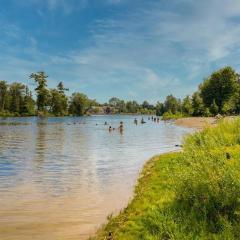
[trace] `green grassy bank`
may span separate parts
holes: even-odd
[[[186,137],[182,152],[164,154],[150,160],[145,166],[136,186],[134,198],[129,204],[118,216],[109,218],[108,223],[101,229],[93,239],[138,240],[177,239],[181,240],[186,239],[240,239],[240,124],[240,120],[220,122],[217,127],[211,128],[207,128],[202,131]]]

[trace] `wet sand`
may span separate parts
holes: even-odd
[[[212,126],[216,125],[217,121],[217,119],[213,117],[191,117],[187,118],[184,118],[178,119],[175,121],[176,125],[184,127],[200,129],[200,130],[208,126]]]

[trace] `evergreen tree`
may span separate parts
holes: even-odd
[[[48,76],[44,73],[46,72],[41,71],[40,72],[34,73],[31,74],[30,77],[32,79],[37,83],[37,88],[36,86],[35,90],[37,94],[37,110],[40,111],[45,111],[47,106],[48,106],[49,100],[49,92],[47,88],[47,78]]]

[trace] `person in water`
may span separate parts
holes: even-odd
[[[122,133],[124,129],[122,120],[120,123],[120,124],[119,128],[118,128],[120,132],[121,133]]]
[[[109,127],[109,132],[113,131],[112,130],[112,127],[110,125]]]
[[[137,126],[138,122],[136,118],[134,120],[134,124],[136,124]]]
[[[104,125],[108,125],[109,124],[105,121]]]
[[[141,122],[142,124],[146,123],[143,118],[142,116]]]

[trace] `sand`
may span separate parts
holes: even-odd
[[[190,117],[188,118],[182,118],[178,119],[175,121],[176,125],[177,125],[185,127],[200,129],[202,129],[207,126],[212,126],[216,125],[217,121],[217,119],[213,117]]]

